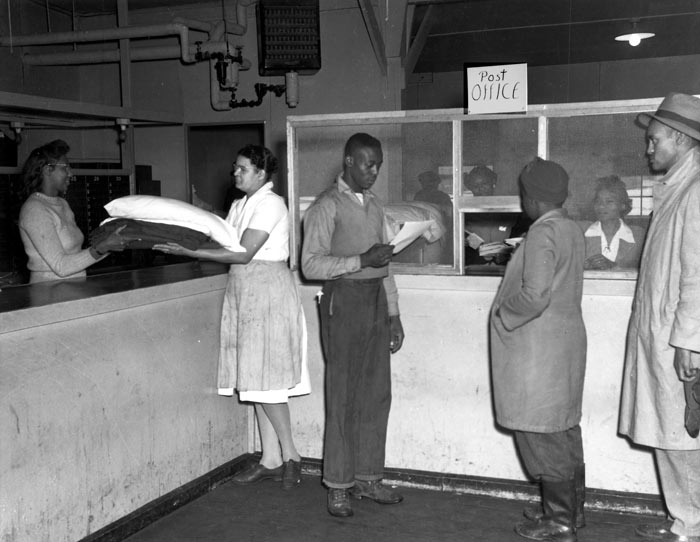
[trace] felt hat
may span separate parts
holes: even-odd
[[[554,162],[537,157],[525,166],[520,175],[520,180],[524,193],[529,197],[535,200],[548,203],[561,203],[568,197],[568,183],[569,177],[563,167]]]
[[[649,125],[650,121],[654,119],[696,140],[700,140],[700,99],[690,95],[679,93],[670,93],[664,99],[654,114],[644,113],[640,113],[637,117],[637,121],[645,128]]]

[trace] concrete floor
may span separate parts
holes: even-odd
[[[352,501],[355,514],[352,518],[334,518],[326,512],[326,492],[318,476],[305,475],[301,486],[291,491],[282,491],[279,483],[268,481],[244,488],[225,482],[210,492],[128,538],[127,542],[181,542],[234,541],[257,542],[434,542],[442,541],[513,542],[525,540],[513,533],[514,524],[523,520],[521,513],[524,502],[474,495],[460,494],[404,487],[400,488],[406,500],[398,505],[383,506],[367,500]],[[639,523],[660,521],[660,517],[621,514],[586,510],[587,526],[579,531],[578,542],[622,542],[643,540],[634,535],[634,526]]]

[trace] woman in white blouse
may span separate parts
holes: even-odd
[[[245,193],[244,197],[233,202],[226,220],[236,229],[243,252],[233,252],[223,248],[190,250],[173,243],[154,245],[154,249],[167,253],[182,255],[230,264],[229,278],[223,304],[218,379],[219,394],[231,395],[237,390],[241,401],[254,403],[262,444],[262,456],[260,461],[234,476],[233,483],[249,484],[268,479],[281,481],[284,489],[294,488],[301,482],[301,459],[292,437],[288,397],[310,393],[310,388],[306,360],[306,326],[296,282],[287,264],[289,253],[289,227],[288,212],[283,199],[273,192],[271,177],[277,170],[277,160],[265,146],[249,145],[238,151],[233,173],[236,187]]]
[[[643,242],[644,233],[641,228],[627,224],[623,218],[629,213],[632,207],[625,184],[618,176],[613,175],[598,179],[593,204],[594,211],[598,220],[590,225],[584,232],[586,243],[586,258],[584,262],[584,269],[604,270],[614,268],[638,268]]]

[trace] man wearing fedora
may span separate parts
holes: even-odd
[[[654,540],[700,542],[700,439],[691,437],[684,426],[685,408],[684,383],[693,380],[700,366],[700,98],[673,92],[667,96],[654,114],[640,114],[636,120],[646,128],[646,153],[651,171],[666,174],[654,188],[654,211],[644,247],[628,335],[619,429],[635,443],[653,448],[662,490],[669,518],[662,523],[639,525],[635,531],[639,536]]]

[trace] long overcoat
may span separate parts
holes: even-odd
[[[585,242],[582,231],[576,223],[569,219],[564,209],[557,209],[547,213],[534,222],[509,263],[492,307],[490,333],[493,394],[497,423],[512,430],[547,433],[567,430],[580,422],[586,355],[586,335],[581,310]]]
[[[691,439],[684,428],[685,402],[683,384],[678,378],[674,368],[675,346],[700,352],[700,152],[696,147],[680,159],[654,189],[654,212],[645,243],[628,334],[619,426],[620,432],[639,444],[662,449],[683,450],[700,449],[700,438]]]

